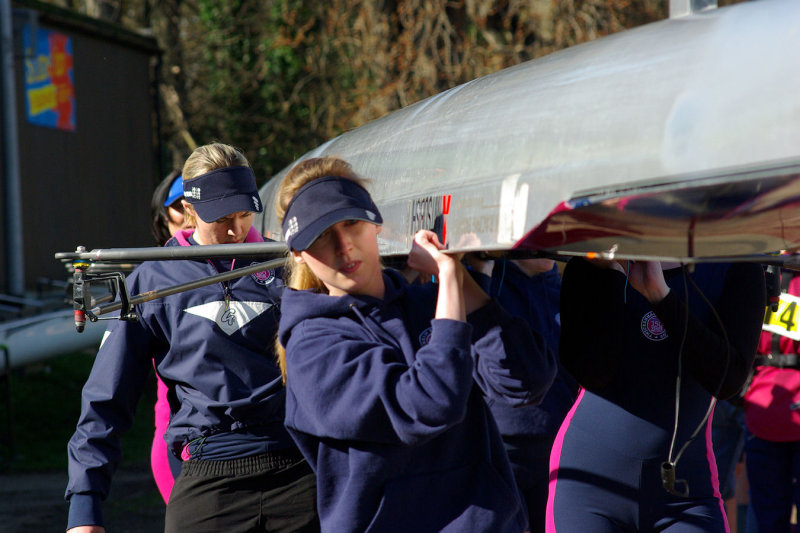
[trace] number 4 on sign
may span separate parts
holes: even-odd
[[[772,312],[768,307],[765,316],[764,323],[761,329],[774,333],[796,340],[800,340],[800,331],[798,328],[798,321],[797,312],[800,301],[798,297],[784,293],[780,295],[779,306],[777,312]]]

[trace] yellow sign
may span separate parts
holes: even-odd
[[[25,91],[27,102],[27,113],[28,123],[68,131],[75,131],[75,94],[73,78],[73,57],[71,36],[39,28],[34,30],[29,24],[23,27],[23,38],[25,53]]]
[[[798,304],[800,304],[800,298],[786,293],[781,293],[778,310],[774,312],[767,308],[762,329],[774,333],[796,340],[800,340],[800,328],[798,324],[800,317],[798,311]]]
[[[57,103],[56,90],[52,83],[38,88],[33,89],[29,89],[28,94],[30,114],[36,115],[48,110],[55,108]]]

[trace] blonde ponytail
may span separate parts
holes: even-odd
[[[297,290],[315,289],[325,293],[329,292],[326,287],[305,263],[301,264],[296,263],[290,255],[287,259],[285,269],[286,287]],[[274,348],[284,385],[286,382],[286,356],[285,349],[276,335]]]

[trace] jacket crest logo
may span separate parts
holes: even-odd
[[[419,342],[420,346],[424,346],[428,344],[430,342],[432,331],[432,329],[430,326],[420,333],[419,338]]]
[[[271,284],[275,279],[275,274],[273,270],[263,270],[265,271],[258,272],[251,275],[254,281],[259,284],[265,286]]]
[[[663,325],[653,311],[650,311],[643,316],[640,324],[643,335],[648,339],[652,341],[660,341],[666,339],[668,335]]]
[[[236,322],[236,307],[230,307],[225,310],[220,318],[220,321],[230,327],[234,326]]]

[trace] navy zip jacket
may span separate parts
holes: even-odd
[[[111,321],[82,394],[82,410],[76,431],[68,445],[69,481],[65,496],[70,502],[69,528],[81,525],[102,525],[101,501],[107,497],[112,476],[120,460],[120,437],[132,424],[135,408],[153,365],[168,388],[172,417],[164,438],[176,456],[192,440],[239,431],[264,438],[260,445],[265,452],[294,446],[283,425],[285,394],[272,349],[279,316],[279,300],[284,285],[274,270],[232,279],[228,284],[218,283],[137,305],[138,321]],[[127,279],[132,295],[218,274],[217,269],[206,259],[144,262]],[[166,246],[189,245],[190,230],[176,234]],[[263,240],[252,228],[247,242]],[[235,261],[235,267],[250,265],[253,260]],[[227,291],[230,305],[225,305]]]
[[[453,531],[522,532],[527,522],[497,427],[486,402],[505,402],[516,406],[539,401],[552,381],[557,367],[551,354],[524,322],[509,315],[494,301],[468,316],[468,323],[433,318],[437,293],[435,285],[409,286],[397,272],[386,269],[384,276],[386,291],[383,300],[362,296],[334,297],[313,291],[285,290],[279,336],[287,352],[286,426],[317,475],[319,512],[323,531]]]

